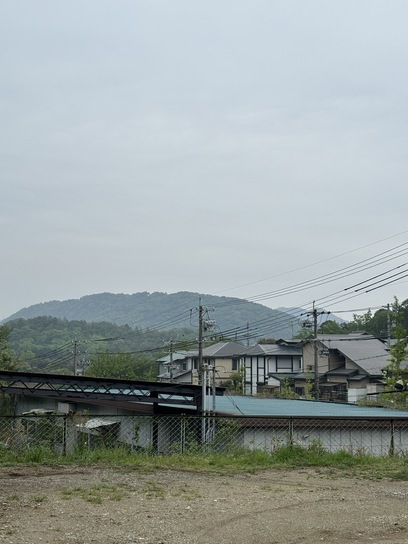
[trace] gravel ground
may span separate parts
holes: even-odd
[[[254,474],[220,475],[174,471],[141,472],[133,469],[101,469],[76,467],[0,468],[0,543],[17,544],[29,543],[54,544],[206,544],[215,542],[219,544],[315,544],[319,542],[336,543],[408,543],[408,483],[384,480],[375,481],[346,478],[317,470],[268,470]]]

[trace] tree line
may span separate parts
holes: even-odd
[[[157,371],[156,360],[168,352],[170,340],[177,346],[191,349],[195,342],[196,335],[192,329],[174,329],[163,331],[152,331],[133,328],[127,325],[117,325],[107,322],[89,322],[81,320],[69,320],[46,316],[29,319],[18,319],[1,326],[2,337],[7,357],[0,357],[0,368],[9,369],[13,360],[13,368],[25,371],[73,375],[75,368],[85,375],[130,379],[156,379]]]

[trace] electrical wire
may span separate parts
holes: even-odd
[[[216,302],[214,306],[222,307],[246,303],[268,299],[295,293],[308,289],[337,281],[356,274],[384,264],[402,256],[408,254],[408,250],[401,250],[400,248],[406,246],[408,242],[404,243],[374,256],[360,261],[359,262],[322,276],[271,292],[265,293],[244,299],[238,299]],[[153,328],[149,326],[149,331],[158,331],[180,323],[186,319],[186,312],[182,312],[158,324]],[[335,292],[320,300],[330,297],[330,301],[340,303],[338,302],[348,300],[355,295],[345,297],[343,291],[351,289],[353,285],[343,290]],[[388,270],[374,277],[383,276],[405,265],[405,263]],[[140,331],[133,331],[124,337],[128,338],[140,333]],[[362,285],[369,280],[365,280],[355,285]],[[398,274],[398,280],[402,278],[400,277],[403,271]],[[390,281],[384,284],[385,286],[393,282]],[[100,341],[108,341],[108,339],[101,339]]]
[[[379,240],[354,249],[342,253],[335,256],[324,259],[311,264],[300,267],[265,278],[244,284],[237,286],[221,291],[214,294],[219,294],[225,292],[252,285],[280,277],[295,272],[309,268],[335,259],[367,248],[380,243],[397,237],[408,233],[408,230],[406,230],[401,232]]]
[[[231,299],[217,302],[213,305],[217,307],[229,307],[235,304],[245,304],[295,293],[308,289],[334,282],[379,266],[406,255],[408,251],[404,248],[408,243],[407,241],[388,250],[333,272],[274,291],[263,293],[244,299]],[[332,293],[314,301],[320,305],[330,303],[335,305],[360,295],[362,291],[366,293],[393,283],[408,276],[407,269],[370,284],[368,282],[388,274],[406,265],[404,263],[340,291]],[[284,325],[291,327],[300,318],[300,314],[295,316],[273,319],[267,318],[251,323],[251,327],[235,327],[219,332],[221,336],[235,335],[236,338],[245,339],[254,338],[255,334],[268,333],[272,330],[277,330]],[[167,318],[145,331],[138,329],[120,337],[115,337],[95,339],[96,342],[121,340],[128,339],[145,332],[155,332],[172,327],[186,320],[192,312],[188,310]],[[28,360],[30,361],[58,354],[62,350],[70,343]],[[136,354],[163,351],[163,346],[148,349],[121,353]],[[355,290],[354,294],[344,293],[359,285],[366,285]],[[309,265],[295,270],[299,270],[314,265]],[[368,247],[377,243],[376,242],[362,247]],[[394,235],[381,241],[383,241],[399,235]],[[342,255],[357,251],[353,250]],[[283,275],[279,274],[268,279]],[[59,362],[58,357],[54,364]],[[377,285],[372,289],[366,289]],[[322,262],[332,259],[326,259]],[[175,308],[184,306],[180,305]]]

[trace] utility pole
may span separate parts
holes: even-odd
[[[173,340],[170,340],[170,358],[169,365],[170,373],[169,371],[170,377],[170,381],[174,380],[173,379],[174,368],[173,353]]]
[[[78,356],[86,353],[86,351],[79,351],[79,347],[82,343],[86,343],[86,341],[82,341],[82,342],[75,339],[76,340],[72,341],[73,345],[73,352],[72,350],[73,358],[73,362],[74,374],[75,376],[79,375],[83,375],[82,374],[87,365],[87,361],[82,357],[79,361]]]
[[[203,445],[206,441],[206,421],[205,417],[207,412],[207,377],[206,370],[203,363],[203,338],[204,322],[203,315],[204,311],[201,302],[201,298],[200,296],[198,309],[199,317],[198,346],[198,360],[199,374],[201,377],[201,409],[203,417],[202,421],[201,434],[201,439]]]
[[[313,308],[311,313],[305,314],[313,317],[313,339],[312,339],[314,350],[314,394],[315,400],[320,400],[319,378],[319,374],[318,363],[319,359],[318,354],[318,347],[317,332],[318,326],[317,319],[320,315],[324,314],[328,314],[331,312],[321,311],[317,311],[315,305],[315,301],[313,301]]]
[[[201,377],[201,387],[202,405],[201,409],[203,416],[206,416],[208,411],[207,396],[207,391],[210,380],[208,376],[208,365],[204,363],[203,356],[203,338],[204,332],[210,330],[215,326],[215,322],[209,319],[205,319],[204,315],[208,313],[208,309],[203,307],[201,303],[201,297],[199,298],[198,315],[199,320],[198,343],[198,360],[199,374]],[[206,439],[206,422],[205,417],[203,417],[202,426],[202,442],[205,443]]]
[[[199,372],[201,376],[202,394],[202,411],[205,413],[207,410],[207,404],[206,400],[207,390],[209,379],[207,379],[208,365],[204,363],[203,358],[203,338],[204,332],[211,330],[215,327],[215,321],[213,320],[207,319],[203,316],[208,315],[209,309],[202,306],[200,296],[198,309],[199,319],[198,344],[198,362]]]
[[[318,356],[317,333],[317,311],[315,307],[315,301],[313,301],[313,309],[312,313],[313,319],[313,325],[314,347],[314,387],[315,399],[318,400],[320,399],[319,383],[318,360]]]
[[[387,343],[388,349],[390,349],[391,343],[391,326],[390,309],[390,305],[388,302],[387,307]]]
[[[76,377],[78,373],[77,362],[78,352],[77,350],[79,342],[75,339],[73,343],[74,344],[73,351],[73,360],[74,374]]]
[[[199,320],[198,343],[198,362],[199,372],[201,376],[202,394],[202,412],[205,413],[206,411],[206,374],[203,363],[203,308],[201,304],[201,298],[200,296],[198,309],[199,315]]]

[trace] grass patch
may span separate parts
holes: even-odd
[[[18,464],[44,464],[53,463],[56,459],[61,457],[54,453],[51,449],[41,446],[31,448],[18,451],[1,448],[0,451],[0,466],[14,466]]]
[[[345,451],[328,453],[321,447],[313,445],[307,448],[294,445],[279,447],[272,452],[257,450],[238,449],[233,452],[201,452],[182,454],[161,455],[150,452],[132,452],[125,448],[105,448],[80,450],[65,456],[59,455],[46,448],[42,447],[20,452],[1,450],[0,466],[32,465],[68,465],[99,466],[120,468],[124,470],[138,470],[147,473],[160,469],[218,473],[224,475],[230,475],[241,472],[253,473],[270,468],[296,469],[313,467],[334,477],[347,476],[365,478],[391,478],[408,481],[408,457],[376,457],[365,455],[354,455]],[[98,502],[99,498],[110,496],[106,488],[104,496],[100,490],[92,500]],[[153,495],[160,496],[161,490],[150,490]]]
[[[144,493],[146,497],[151,499],[155,498],[164,499],[166,494],[166,493],[163,487],[154,482],[148,482],[142,489],[142,493]]]
[[[67,500],[78,498],[80,498],[88,502],[96,504],[100,504],[105,500],[111,500],[118,501],[128,496],[128,491],[125,485],[112,485],[101,483],[99,483],[89,487],[85,487],[63,488],[61,491],[61,495],[62,499]]]
[[[34,495],[31,500],[37,504],[39,504],[45,501],[46,501],[47,497],[46,495]]]
[[[171,494],[175,497],[179,497],[186,500],[190,500],[189,501],[198,499],[202,497],[198,491],[189,487],[188,485],[184,485],[178,489],[174,492]]]
[[[13,494],[6,497],[7,502],[16,502],[20,500],[20,498],[17,494]]]

